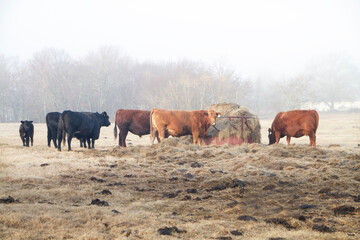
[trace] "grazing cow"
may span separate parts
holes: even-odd
[[[31,146],[33,146],[33,139],[34,131],[34,127],[32,123],[34,121],[30,121],[24,120],[26,121],[21,121],[21,124],[19,130],[20,137],[23,143],[23,146],[25,146],[29,147],[29,137],[31,141]]]
[[[213,110],[205,111],[186,111],[168,110],[152,109],[150,116],[150,132],[151,142],[154,142],[155,137],[157,137],[159,142],[170,135],[178,137],[186,135],[193,135],[193,143],[200,145],[200,137],[204,137],[208,132],[209,128],[211,125],[215,126],[216,117],[221,114]]]
[[[134,134],[140,136],[146,135],[150,133],[150,111],[138,110],[123,109],[119,109],[116,113],[115,119],[114,134],[115,140],[117,137],[117,126],[119,129],[119,145],[126,148],[126,137],[129,131]]]
[[[269,145],[274,143],[278,144],[280,139],[285,136],[287,137],[287,142],[289,146],[291,137],[299,138],[305,135],[309,136],[310,142],[309,146],[316,146],[316,131],[318,127],[319,119],[318,113],[314,110],[292,110],[294,111],[283,112],[279,112],[276,116],[272,124],[271,128],[268,129],[269,133]]]
[[[109,117],[106,112],[100,113],[102,114],[97,113],[81,112],[75,112],[67,110],[62,113],[59,118],[58,129],[58,150],[61,151],[61,142],[67,132],[68,136],[68,150],[71,151],[71,141],[75,134],[83,139],[87,140],[89,149],[91,148],[90,139],[92,140],[92,148],[94,148],[94,142],[99,138],[100,132],[100,128],[103,126],[110,126]]]
[[[48,113],[47,113],[46,117],[47,131],[48,147],[50,147],[51,141],[52,140],[55,147],[56,149],[57,147],[57,134],[58,124],[60,113],[58,112],[50,112]]]

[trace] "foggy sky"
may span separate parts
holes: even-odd
[[[185,59],[202,61],[208,64],[221,64],[234,69],[244,76],[285,76],[297,73],[315,58],[329,54],[346,55],[360,67],[360,1],[354,0],[284,1],[254,0],[214,1],[204,0],[190,1],[186,0],[174,1],[144,0],[116,1],[104,0],[100,1],[78,0],[0,0],[0,54],[7,56],[17,56],[24,60],[31,58],[34,53],[45,48],[54,48],[63,49],[73,57],[81,57],[102,46],[116,46],[125,54],[139,61],[173,61]]]

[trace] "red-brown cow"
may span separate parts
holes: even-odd
[[[159,142],[166,138],[170,135],[173,136],[178,137],[186,135],[193,135],[193,143],[200,145],[200,141],[199,137],[204,137],[207,133],[211,125],[215,126],[216,117],[221,114],[214,111],[215,110],[203,111],[190,111],[168,110],[152,109],[150,116],[150,132],[151,142],[154,142],[155,137],[157,137]]]
[[[128,131],[140,137],[143,135],[146,135],[150,133],[150,111],[139,110],[123,109],[119,109],[116,113],[115,120],[114,135],[116,140],[117,134],[117,126],[119,129],[119,145],[126,148],[126,142],[125,142]]]
[[[309,146],[316,146],[316,131],[318,127],[319,119],[318,113],[314,110],[293,110],[286,112],[279,112],[276,116],[272,124],[271,128],[268,129],[269,133],[269,145],[274,143],[278,144],[280,139],[285,136],[287,137],[287,142],[289,146],[291,137],[299,138],[305,135],[309,136],[310,142]]]

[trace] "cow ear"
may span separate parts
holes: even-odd
[[[220,112],[216,112],[216,116],[221,116],[221,113]]]
[[[105,111],[102,113],[105,118],[107,115],[107,113]]]
[[[22,125],[24,122],[25,121],[21,121]]]
[[[268,132],[271,133],[271,129],[269,127]]]
[[[34,122],[33,121],[29,121],[30,124]]]
[[[207,116],[208,116],[208,112],[204,112],[204,115]]]

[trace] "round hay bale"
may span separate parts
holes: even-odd
[[[210,105],[207,109],[213,110],[217,112],[220,112],[222,116],[229,116],[230,118],[218,118],[216,121],[216,129],[211,126],[208,133],[205,138],[205,142],[211,142],[210,140],[216,138],[218,142],[230,143],[230,144],[253,143],[261,143],[261,135],[260,130],[261,128],[258,117],[254,114],[250,113],[246,107],[233,103],[221,103],[219,104],[214,104]],[[232,117],[254,117],[252,118],[231,118]]]

